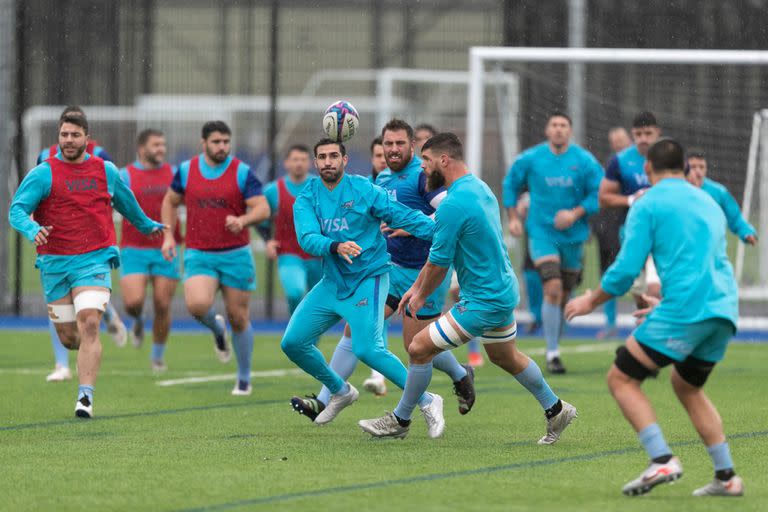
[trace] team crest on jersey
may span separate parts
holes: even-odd
[[[343,218],[321,219],[321,228],[324,233],[331,233],[344,231],[348,231],[349,227],[348,223],[346,219],[342,217]]]
[[[341,204],[341,207],[344,209],[352,209],[354,206],[354,200],[349,200],[351,201],[347,201]]]
[[[456,310],[460,313],[462,314],[466,312],[467,311],[467,307],[464,305],[460,303],[456,303],[455,306]]]
[[[357,307],[361,307],[368,306],[368,299],[367,297],[362,299],[356,304],[354,305]]]
[[[395,189],[389,189],[391,190],[387,190],[387,192],[390,198],[393,200],[397,201],[397,190]]]

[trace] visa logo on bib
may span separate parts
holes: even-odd
[[[321,219],[321,228],[324,233],[331,233],[345,231],[349,231],[349,226],[346,218],[341,218]]]

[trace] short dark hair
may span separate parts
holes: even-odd
[[[570,126],[571,125],[572,127],[572,121],[570,116],[565,112],[561,110],[555,110],[551,112],[550,112],[547,118],[547,124],[552,119],[556,117],[561,117],[567,120]]]
[[[694,158],[703,160],[707,160],[705,152],[702,149],[696,148],[687,151],[686,156],[686,160],[692,158]]]
[[[429,131],[431,134],[432,137],[438,133],[436,128],[432,125],[427,123],[420,123],[414,128],[414,132],[423,131]]]
[[[85,117],[85,113],[83,109],[79,106],[74,105],[70,105],[66,107],[65,108],[60,115],[60,119],[69,114],[76,114]]]
[[[299,144],[294,144],[290,146],[287,150],[285,154],[285,158],[288,158],[291,154],[292,152],[296,151],[304,153],[308,155],[310,154],[310,150],[306,145],[298,143]]]
[[[73,113],[61,115],[58,126],[60,130],[63,124],[68,123],[76,125],[83,128],[85,134],[87,135],[89,132],[89,127],[87,119],[85,116]]]
[[[652,145],[648,151],[647,158],[655,172],[664,170],[684,172],[685,166],[685,153],[684,149],[680,143],[670,138],[662,138]]]
[[[385,131],[398,131],[402,130],[406,131],[407,135],[409,139],[414,139],[414,131],[410,124],[403,120],[398,118],[393,118],[383,126],[381,133],[382,138],[383,138]]]
[[[221,121],[208,121],[203,125],[202,130],[202,139],[207,140],[211,134],[215,132],[219,132],[223,134],[231,135],[231,131],[229,127],[225,122]]]
[[[375,138],[374,138],[371,143],[370,146],[370,152],[373,153],[374,147],[377,145],[382,145],[382,138],[383,137],[379,136]]]
[[[317,142],[314,146],[313,150],[314,152],[314,156],[317,157],[317,149],[321,146],[334,144],[340,147],[340,151],[342,156],[346,156],[346,149],[342,142],[334,141],[329,138],[323,138]]]
[[[657,119],[654,114],[648,111],[643,111],[636,115],[632,123],[632,128],[651,127],[658,127]]]
[[[144,146],[148,142],[151,137],[164,137],[164,133],[161,130],[153,128],[148,128],[143,130],[138,134],[137,139],[137,146]]]
[[[431,150],[436,153],[446,153],[452,158],[458,160],[463,160],[463,146],[461,141],[454,133],[448,132],[443,132],[435,135],[426,141],[422,148],[422,155],[424,151]]]

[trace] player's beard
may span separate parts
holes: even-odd
[[[163,156],[160,152],[156,153],[148,153],[145,158],[153,167],[159,167],[163,163],[164,159],[164,155]],[[210,154],[209,157],[210,159]]]
[[[86,150],[87,148],[87,142],[80,147],[76,147],[71,145],[60,146],[61,153],[63,157],[67,160],[73,161],[79,159]],[[75,149],[77,150],[74,156],[69,157],[67,152],[65,152],[65,147],[66,150]]]
[[[405,168],[408,164],[413,158],[413,153],[410,149],[406,152],[398,152],[400,151],[391,152],[400,155],[400,159],[398,161],[392,162],[390,158],[391,153],[387,154],[385,152],[385,160],[387,165],[389,169],[395,172],[398,172]]]
[[[320,170],[319,173],[322,180],[327,183],[332,184],[337,183],[340,179],[343,172],[343,168],[341,167],[339,168],[325,168]]]
[[[226,160],[229,155],[227,151],[221,151],[217,153],[213,153],[206,148],[206,154],[210,160],[217,164],[221,164]]]
[[[427,176],[427,190],[431,192],[445,186],[446,181],[444,175],[438,170],[434,170]]]

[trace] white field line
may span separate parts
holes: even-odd
[[[236,378],[236,374],[232,373],[230,374],[220,374],[167,380],[157,381],[156,384],[164,387],[178,385],[201,383],[207,382],[226,381],[231,380]],[[305,373],[301,370],[297,368],[295,369],[284,369],[261,371],[251,372],[251,378],[284,377],[294,375],[301,375]]]
[[[158,381],[156,384],[163,387],[178,385],[231,380],[235,378],[237,374],[217,374],[207,376],[186,378]],[[610,351],[615,350],[617,343],[592,343],[561,347],[561,352],[566,353],[586,353]],[[299,369],[292,369],[284,370],[272,370],[257,372],[251,372],[251,378],[284,377],[294,375],[304,375],[303,371]],[[528,355],[545,355],[546,348],[535,348],[523,351]]]
[[[40,367],[38,368],[4,368],[0,369],[0,375],[7,374],[34,375],[44,375],[48,374],[53,370],[50,368],[46,368]],[[138,377],[153,375],[152,370],[148,369],[146,370],[108,370],[100,371],[98,375],[109,376],[115,376]],[[201,371],[189,371],[187,372],[182,372],[182,375],[190,376],[205,375],[205,372]],[[73,369],[73,374],[76,375],[76,373]]]

